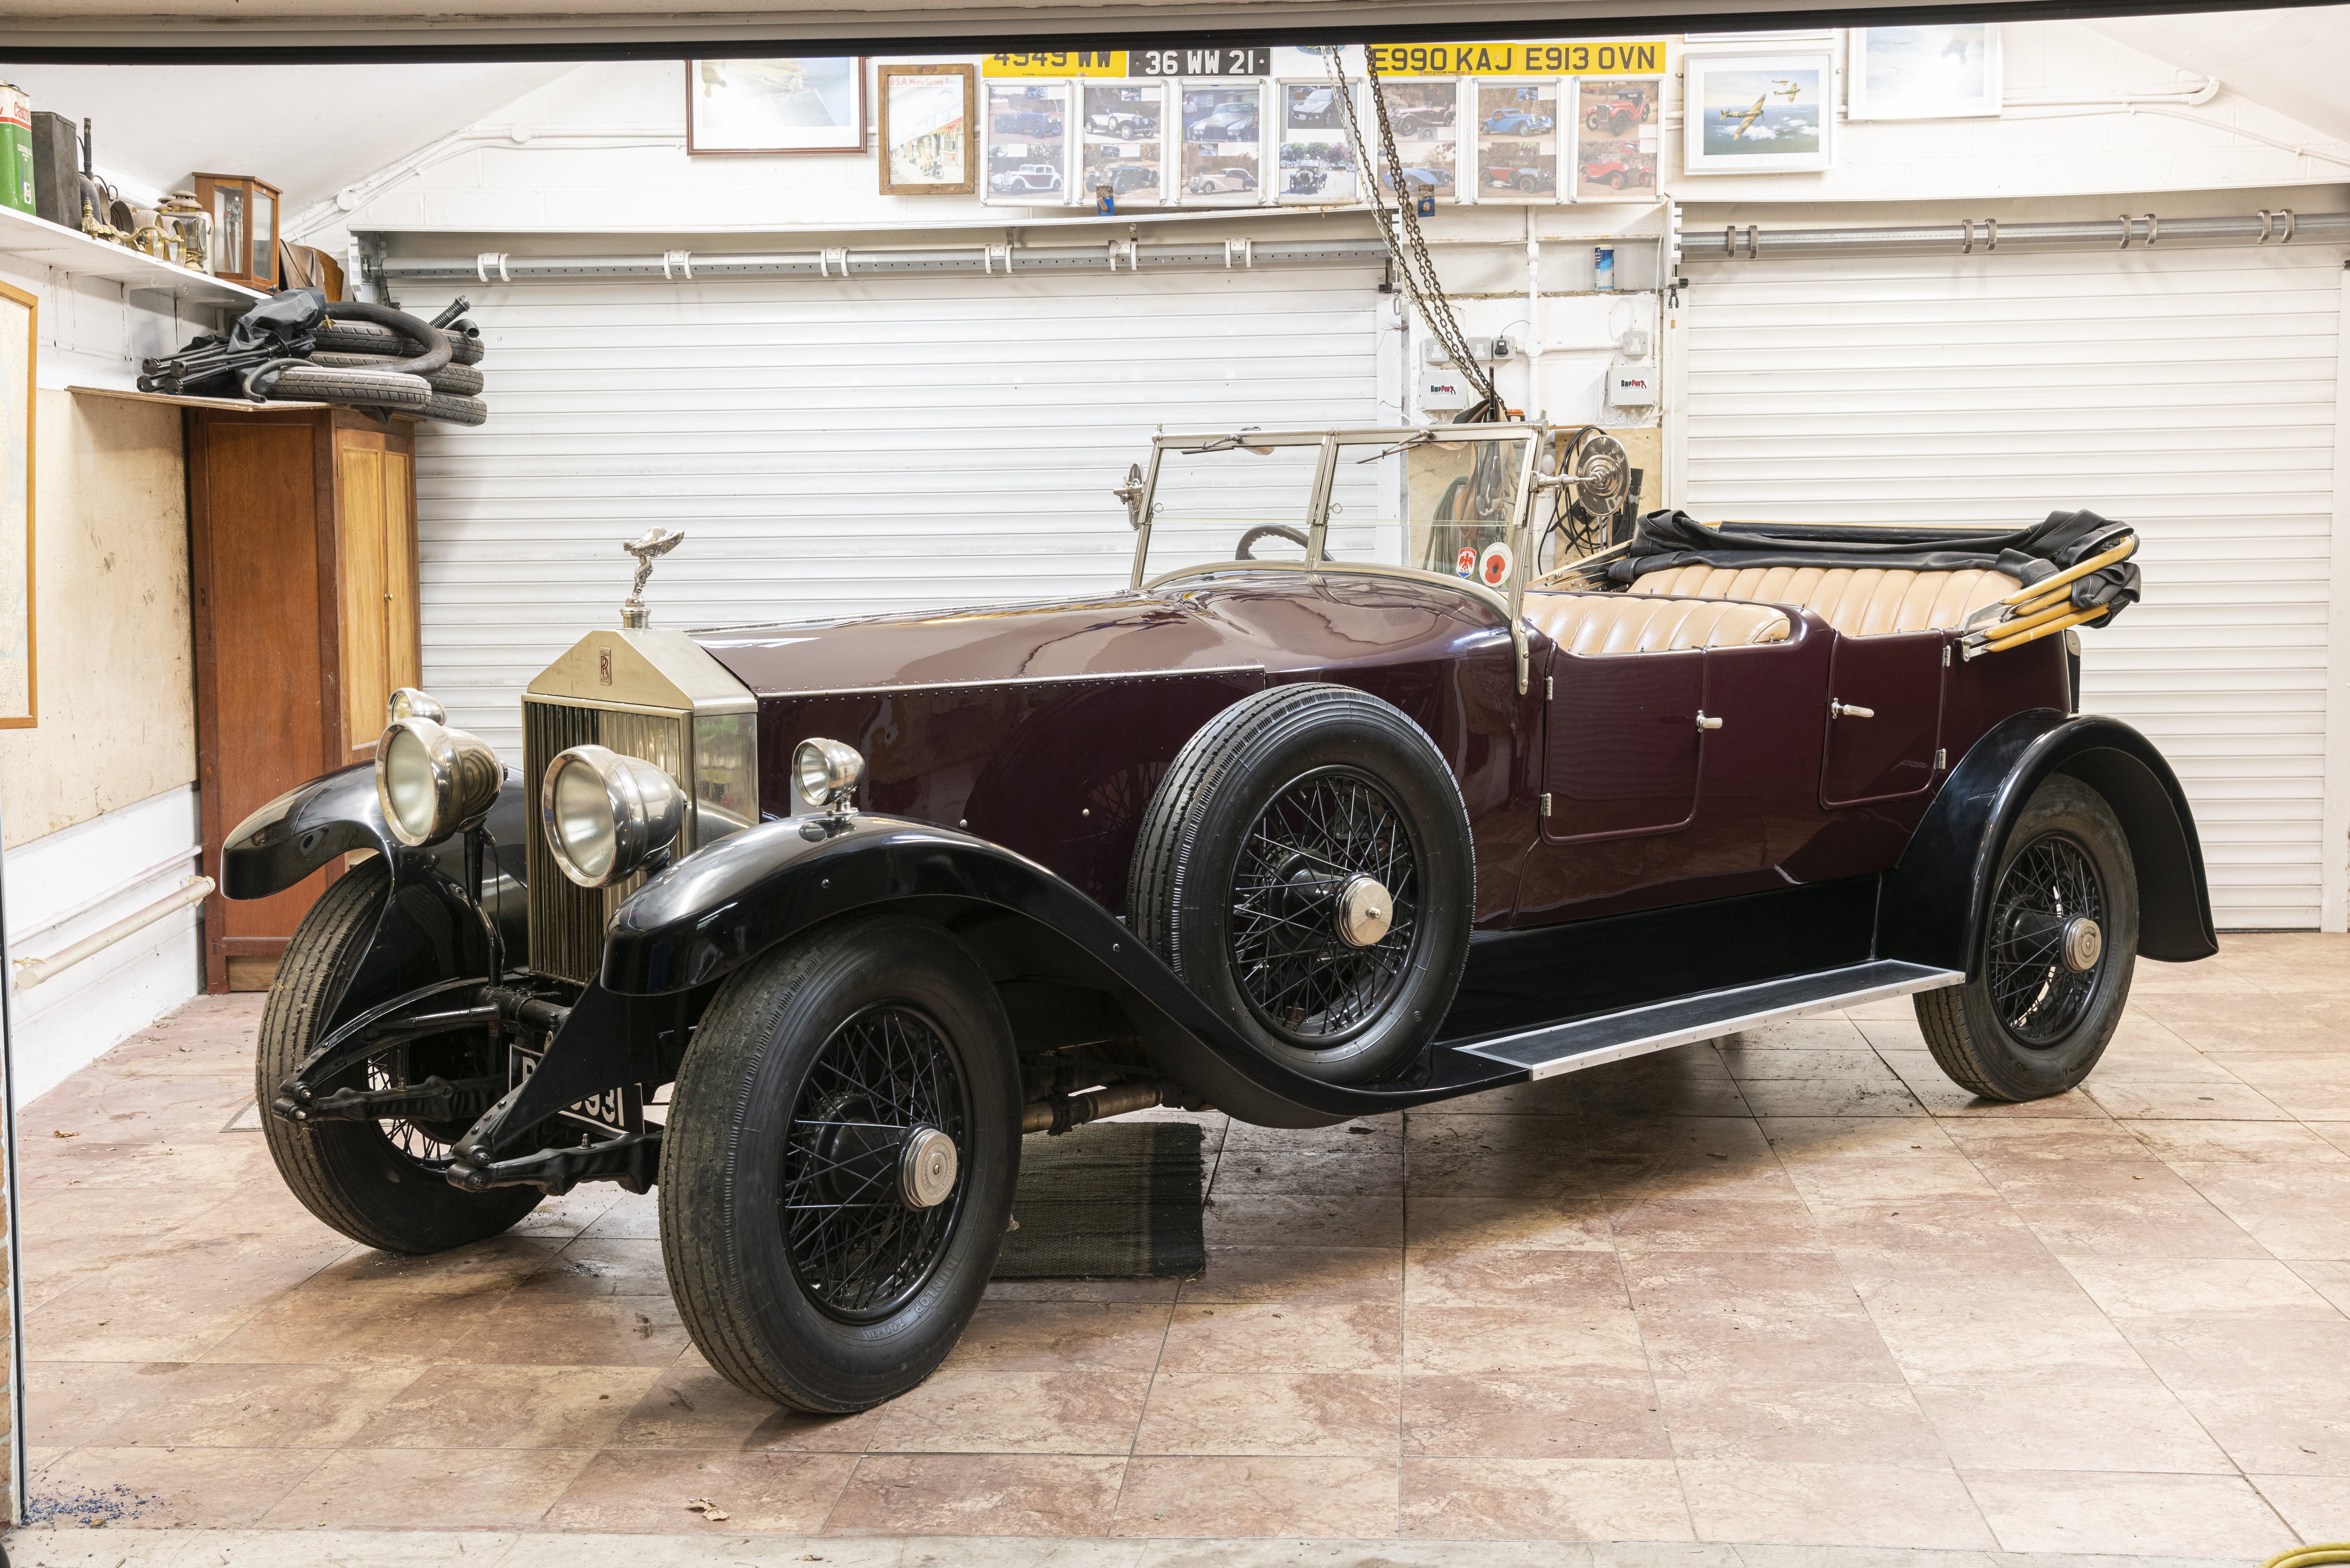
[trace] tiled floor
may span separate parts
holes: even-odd
[[[1058,1563],[1796,1563],[1685,1549],[1594,1560],[1502,1542],[1723,1542],[1948,1550],[1918,1562],[1988,1563],[1979,1552],[2106,1553],[2250,1563],[2293,1543],[2350,1534],[2350,938],[2259,935],[2196,967],[2143,966],[2128,1022],[2085,1091],[2023,1107],[1977,1103],[1939,1077],[1904,1002],[1762,1032],[1382,1121],[1295,1134],[1209,1121],[1214,1165],[1207,1273],[1189,1282],[998,1286],[941,1372],[889,1407],[835,1421],[785,1415],[730,1389],[693,1354],[666,1292],[650,1201],[593,1187],[544,1206],[507,1239],[426,1261],[348,1246],[283,1192],[255,1130],[224,1130],[248,1103],[255,997],[198,1001],[21,1114],[34,1494],[55,1521],[237,1531],[238,1562],[276,1561],[260,1531],[463,1530],[483,1563],[561,1531],[599,1563],[614,1532],[697,1533],[739,1544],[699,1561],[952,1562],[904,1538],[954,1538],[967,1561],[1037,1561],[1041,1547],[977,1551],[973,1537],[1068,1538]],[[20,1537],[17,1561],[88,1562],[87,1531]]]

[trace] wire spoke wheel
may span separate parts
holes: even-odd
[[[2035,1047],[2051,1046],[2064,1039],[2087,1013],[2106,962],[2101,948],[2081,961],[2081,932],[2095,934],[2107,923],[2106,898],[2095,866],[2085,849],[2067,836],[2052,833],[2032,842],[2009,864],[1993,902],[1987,955],[1987,977],[1991,1000],[2000,1022],[2020,1043]]]
[[[451,1148],[469,1127],[470,1123],[422,1123],[406,1117],[378,1122],[381,1133],[395,1153],[430,1175],[444,1176],[451,1162]],[[409,1047],[404,1045],[370,1059],[365,1064],[365,1087],[372,1091],[403,1087],[413,1082],[409,1063]]]
[[[938,1025],[912,1008],[885,1002],[865,1008],[842,1023],[820,1048],[801,1082],[783,1155],[777,1217],[792,1271],[811,1302],[830,1317],[853,1324],[887,1318],[917,1293],[935,1271],[953,1234],[966,1184],[959,1182],[944,1201],[918,1210],[900,1196],[901,1152],[920,1130],[934,1129],[968,1150],[969,1098],[956,1056]]]
[[[1416,847],[1404,815],[1382,788],[1362,774],[1336,767],[1310,774],[1283,788],[1259,814],[1243,839],[1233,875],[1229,931],[1232,969],[1243,996],[1262,1024],[1284,1041],[1308,1049],[1339,1044],[1376,1020],[1399,988],[1418,943],[1419,894]],[[1385,933],[1364,946],[1350,942],[1342,932],[1343,899],[1365,877],[1384,892],[1392,908]]]

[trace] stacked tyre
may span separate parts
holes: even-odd
[[[478,367],[484,349],[479,327],[463,318],[432,327],[406,317],[407,322],[444,337],[450,350],[445,361],[428,370],[418,365],[413,333],[408,324],[393,325],[376,319],[357,319],[353,306],[341,302],[331,307],[329,322],[317,332],[307,371],[288,370],[278,381],[277,395],[388,407],[422,418],[469,426],[484,424],[488,410],[482,398],[485,379]],[[414,386],[390,385],[392,377]]]

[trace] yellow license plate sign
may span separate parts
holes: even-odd
[[[1099,49],[991,55],[983,58],[982,74],[988,78],[1007,77],[1067,78],[1076,77],[1128,77],[1128,51]]]
[[[1666,44],[1663,39],[1537,43],[1504,42],[1369,46],[1370,59],[1381,77],[1430,77],[1549,75],[1590,76],[1661,74],[1666,67]]]

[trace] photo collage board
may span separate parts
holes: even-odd
[[[1058,78],[985,61],[982,197],[994,204],[1095,206],[1106,192],[1117,208],[1355,204],[1372,172],[1357,168],[1343,90],[1326,75],[1110,76],[1074,69]],[[1385,51],[1412,62],[1380,78],[1406,196],[1450,203],[1535,203],[1652,200],[1657,192],[1663,113],[1664,44],[1437,46]],[[1348,70],[1357,124],[1376,150],[1378,131],[1367,80]],[[1392,196],[1393,175],[1378,170],[1381,190]]]

